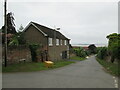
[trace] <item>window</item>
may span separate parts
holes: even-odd
[[[62,40],[60,40],[60,44],[62,45]]]
[[[52,46],[53,44],[53,39],[51,38],[49,38],[49,46]]]
[[[56,39],[56,45],[59,45],[59,39]]]
[[[64,40],[64,45],[67,45],[67,40]]]

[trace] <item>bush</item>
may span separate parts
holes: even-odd
[[[114,33],[113,33],[109,35],[108,34],[107,39],[109,39],[108,50],[111,57],[111,62],[113,63],[115,60],[116,59],[120,60],[120,34]]]
[[[91,54],[90,50],[86,50],[85,52],[87,56],[91,55]]]
[[[97,53],[104,47],[97,47],[96,51]]]
[[[74,49],[74,51],[76,55],[77,56],[82,57],[86,57],[87,55],[86,56],[86,51],[81,47],[77,49]]]
[[[39,44],[30,44],[29,46],[31,53],[32,61],[35,62],[37,61],[37,49],[39,48]]]
[[[91,54],[96,54],[97,50],[95,49],[97,49],[95,45],[93,44],[92,44],[87,47],[90,49],[88,49]]]
[[[107,47],[102,47],[98,52],[97,57],[100,59],[104,59],[107,55]]]

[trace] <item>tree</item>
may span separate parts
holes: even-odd
[[[21,25],[18,31],[18,33],[15,33],[13,37],[11,39],[9,43],[9,45],[21,45],[26,44],[26,40],[24,38],[24,33],[22,32],[24,28],[23,27],[22,25]]]
[[[14,20],[15,20],[13,16],[13,13],[11,12],[7,14],[7,33],[15,34],[16,32]]]
[[[23,32],[24,27],[23,27],[22,23],[19,28],[18,32]]]
[[[13,13],[11,12],[7,14],[7,43],[11,42],[10,41],[10,37],[11,39],[13,35],[17,33],[15,27],[15,25],[14,20],[15,20],[13,16]],[[1,30],[2,28],[2,41],[3,45],[5,41],[4,38],[5,40],[5,34],[4,36],[5,32],[5,26],[2,26]]]
[[[120,34],[114,33],[113,33],[109,35],[105,38],[109,39],[108,46],[108,51],[111,57],[111,61],[112,63],[116,60],[114,59],[119,59],[120,61]]]
[[[25,33],[19,32],[15,34],[14,35],[11,39],[9,43],[9,45],[22,45],[26,44],[26,40],[24,38],[24,34]]]
[[[89,45],[88,47],[91,54],[96,54],[97,50],[96,46],[93,44]]]
[[[85,50],[81,47],[77,48],[79,49],[74,49],[75,54],[80,57],[86,57],[87,56]]]
[[[10,45],[10,46],[14,45],[18,46],[19,44],[19,42],[16,35],[15,34],[13,38],[12,36],[12,38],[8,45]]]
[[[103,60],[103,58],[104,60],[107,55],[107,47],[103,47],[99,48],[99,52],[98,50],[97,56],[98,58]]]

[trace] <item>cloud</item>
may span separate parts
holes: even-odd
[[[71,42],[72,44],[77,43],[107,43],[106,35],[107,35],[114,32],[118,32],[118,9],[117,2],[9,2],[8,5],[8,11],[10,11],[14,13],[15,21],[18,29],[21,23],[24,27],[31,21],[34,21],[43,25],[45,25],[49,27],[54,28],[54,26],[62,28],[61,29],[60,31],[69,38],[71,39]]]

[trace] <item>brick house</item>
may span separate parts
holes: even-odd
[[[42,25],[38,24],[34,22],[30,22],[26,27],[24,30],[24,36],[25,40],[29,43],[35,43],[42,44],[43,48],[42,46],[43,51],[47,52],[47,56],[49,60],[55,61],[56,60],[69,59],[69,43],[70,39],[69,39],[62,34],[58,31],[55,30]],[[46,60],[45,57],[44,60]]]

